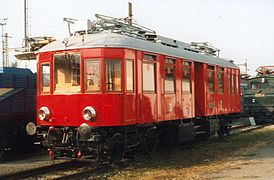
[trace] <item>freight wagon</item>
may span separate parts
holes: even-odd
[[[8,67],[0,67],[0,143],[0,157],[7,150],[22,150],[27,148],[31,143],[31,137],[27,135],[26,130],[26,125],[30,122],[34,122],[35,118],[36,98],[36,74],[32,73],[29,69],[24,69]]]

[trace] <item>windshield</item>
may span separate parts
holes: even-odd
[[[72,53],[66,53],[62,54],[58,54],[54,55],[54,91],[60,93],[80,92],[81,89],[80,84],[80,54]]]
[[[249,87],[249,88],[254,89],[262,89],[273,88],[274,86],[274,80],[273,78],[269,78],[261,77],[263,78],[258,78],[250,82]]]

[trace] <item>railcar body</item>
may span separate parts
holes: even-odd
[[[247,89],[244,93],[243,95],[244,101],[244,111],[250,116],[255,118],[256,123],[260,124],[272,122],[273,124],[274,114],[274,76],[270,74],[264,74],[266,75],[261,75],[247,80]]]
[[[121,155],[128,150],[143,143],[147,153],[153,152],[160,137],[168,137],[171,131],[180,142],[192,138],[200,133],[209,135],[218,131],[221,135],[229,132],[229,115],[239,113],[240,109],[239,69],[233,63],[223,59],[197,53],[188,44],[154,35],[154,39],[161,38],[162,41],[152,41],[129,36],[122,33],[101,32],[72,36],[62,41],[55,41],[39,50],[37,68],[38,72],[37,101],[37,122],[40,128],[40,132],[44,133],[50,148],[50,154],[56,156],[64,156],[80,157],[83,151],[103,155],[106,150],[115,156]]]
[[[26,127],[27,123],[31,122],[35,122],[36,112],[36,97],[36,75],[32,73],[29,69],[25,69],[6,67],[0,67],[0,143],[0,156],[4,151],[8,149],[15,150],[22,150],[30,147],[32,140],[26,133]]]

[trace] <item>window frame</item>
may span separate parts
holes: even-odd
[[[238,90],[240,89],[239,86],[239,80],[240,82],[239,77],[239,73],[236,69],[235,80],[235,92],[237,95],[240,91]]]
[[[84,58],[83,62],[84,66],[83,68],[85,69],[83,70],[84,76],[84,92],[87,93],[102,92],[102,67],[101,69],[102,65],[101,66],[102,62],[102,59],[100,58]],[[88,90],[86,82],[87,78],[86,69],[86,65],[87,61],[98,61],[99,69],[99,90]]]
[[[52,63],[53,64],[52,67],[53,67],[52,70],[52,77],[53,81],[52,79],[53,85],[52,90],[53,94],[73,94],[71,93],[81,94],[82,92],[82,74],[81,76],[82,72],[82,57],[80,52],[76,52],[70,51],[72,52],[65,52],[57,53],[53,54]],[[54,56],[58,55],[62,55],[63,54],[75,54],[79,55],[79,72],[80,70],[79,75],[80,79],[79,81],[80,85],[78,86],[80,86],[79,90],[72,90],[68,92],[69,91],[63,92],[65,91],[60,92],[62,91],[56,91],[56,87],[54,86],[56,86],[55,77],[56,77],[55,70],[56,66],[55,68],[55,63]]]
[[[134,81],[135,83],[134,78],[134,71],[135,73],[134,68],[134,60],[129,58],[126,58],[125,61],[125,74],[124,72],[125,76],[125,87],[126,85],[125,89],[127,93],[133,93],[135,88]],[[128,78],[127,74],[128,70],[127,66],[127,62],[131,62],[132,64],[132,75],[131,73],[132,77],[132,90],[128,90]]]
[[[183,60],[182,63],[182,69],[181,67],[182,71],[182,83],[181,81],[182,94],[192,94],[192,81],[191,83],[192,77],[192,67],[193,69],[192,64],[194,64],[190,61],[187,61]],[[183,81],[185,76],[184,74],[184,70],[189,70],[189,80],[188,78],[189,82],[189,91],[184,91],[183,85]],[[184,63],[188,63],[187,65]]]
[[[105,92],[106,93],[122,93],[123,89],[123,84],[122,82],[123,78],[123,74],[122,74],[123,72],[122,67],[123,69],[122,64],[122,59],[116,58],[105,58],[104,61],[104,77],[103,84]],[[107,86],[106,79],[107,81],[106,71],[107,73],[106,68],[107,64],[106,62],[108,61],[114,61],[118,62],[116,61],[120,62],[120,88],[121,86],[120,90],[116,91],[115,90],[111,91],[107,90]]]
[[[231,74],[231,83],[232,81],[231,85],[232,85],[231,89],[231,93],[234,94],[235,94],[236,90],[235,89],[235,82],[236,74],[234,73],[234,69]]]
[[[207,65],[206,73],[207,77],[207,92],[210,94],[214,94],[216,92],[215,87],[215,71],[216,69],[214,65]],[[213,79],[212,84],[213,82],[213,88],[212,86],[213,90],[214,91],[209,91],[212,89],[209,89],[209,77],[208,79],[209,72],[213,72],[212,79]],[[211,69],[212,68],[214,69]]]
[[[40,94],[50,94],[51,92],[51,66],[50,64],[52,63],[48,62],[44,62],[40,63],[40,80],[39,82],[40,86],[39,84],[40,88]],[[49,90],[47,91],[43,91],[43,71],[42,66],[47,64],[49,67]]]
[[[224,78],[225,72],[224,74],[225,70],[224,67],[218,67],[217,70],[218,77],[217,80],[217,90],[218,94],[224,94]],[[221,74],[221,78],[220,80],[220,76]],[[220,85],[219,83],[221,83],[221,87]]]
[[[156,70],[157,55],[150,54],[146,53],[144,53],[142,61],[142,66],[141,64],[142,70],[142,90],[143,94],[155,94],[156,92],[156,88],[157,78],[156,74],[157,68]],[[153,66],[153,73],[154,71],[153,75],[154,79],[153,78],[154,84],[154,89],[152,90],[145,90],[144,87],[144,63],[148,64],[152,64]],[[150,58],[145,58],[147,57],[152,57]]]
[[[175,77],[176,73],[175,75],[176,69],[176,59],[174,58],[166,57],[164,63],[164,92],[168,94],[174,94],[176,89]],[[166,75],[166,68],[170,68],[171,66],[173,69],[173,90],[167,90],[166,87],[166,80],[167,82]],[[168,62],[170,61],[173,61],[173,63]]]
[[[227,83],[228,81],[227,88],[227,93],[230,94],[231,94],[231,69],[227,69]]]

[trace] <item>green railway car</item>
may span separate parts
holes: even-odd
[[[247,89],[244,91],[243,96],[243,108],[246,113],[250,116],[255,118],[256,122],[259,124],[274,122],[274,67],[270,66],[262,66],[257,69],[258,73],[259,74],[255,77],[246,80],[247,84]],[[271,68],[273,68],[273,72],[272,70]]]

